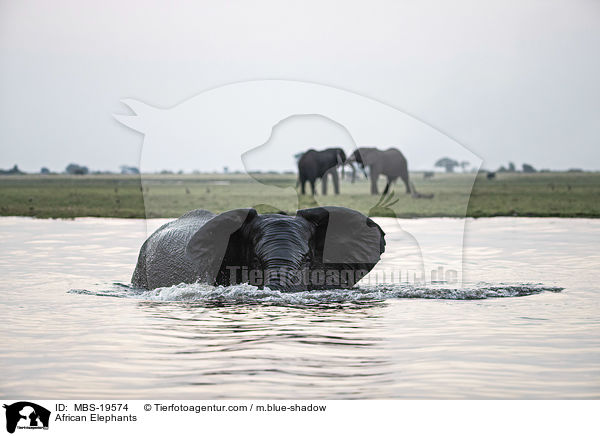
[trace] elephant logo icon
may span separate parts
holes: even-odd
[[[51,412],[45,408],[35,403],[25,401],[21,401],[8,405],[4,405],[6,417],[6,429],[10,434],[14,433],[17,428],[22,429],[48,429]]]

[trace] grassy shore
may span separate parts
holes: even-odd
[[[0,176],[0,216],[31,216],[43,218],[66,218],[86,216],[134,218],[153,217],[176,217],[191,209],[203,208],[218,212],[238,207],[254,206],[262,212],[281,210],[292,211],[296,209],[321,205],[338,205],[354,208],[372,216],[435,217],[544,216],[567,217],[600,217],[600,173],[527,173],[499,173],[496,179],[489,180],[480,175],[473,181],[473,174],[438,174],[426,181],[421,173],[413,173],[411,177],[419,192],[435,194],[433,199],[417,199],[405,194],[402,185],[396,185],[394,198],[399,200],[391,207],[377,205],[379,197],[369,195],[369,185],[365,179],[353,184],[343,181],[340,196],[297,196],[295,190],[295,175],[256,175],[260,180],[242,174],[160,175],[130,176],[112,175],[69,176],[65,175],[38,175]],[[379,185],[382,191],[384,183],[382,178]]]

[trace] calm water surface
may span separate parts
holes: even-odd
[[[0,217],[0,271],[1,275],[0,328],[0,396],[7,398],[184,398],[207,399],[246,398],[310,399],[401,398],[600,398],[600,298],[598,270],[600,263],[600,220],[507,218],[467,220],[465,236],[464,285],[364,285],[357,290],[291,294],[258,290],[248,286],[217,288],[199,285],[182,286],[143,293],[118,283],[128,283],[147,230],[144,220],[95,219],[45,220]],[[460,265],[461,257],[456,248],[456,230],[463,221],[448,219],[392,220],[376,219],[386,232],[388,245],[380,266],[384,269],[410,261],[406,235],[418,235],[429,265]],[[148,221],[149,231],[165,221]]]

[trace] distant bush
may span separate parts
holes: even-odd
[[[88,167],[79,165],[77,164],[71,163],[66,167],[65,171],[67,174],[78,175],[84,175],[89,173],[89,171]]]
[[[92,172],[91,173],[91,174],[98,175],[105,175],[116,174],[112,172],[107,170],[97,170]]]
[[[0,168],[0,174],[9,175],[18,175],[25,174],[24,172],[20,170],[16,164],[10,169],[8,170],[1,170]]]
[[[456,160],[446,157],[440,159],[433,165],[436,167],[441,167],[445,168],[446,172],[450,173],[454,172],[455,167],[461,165]]]
[[[121,167],[120,165],[121,174],[132,174],[136,175],[141,173],[140,172],[138,168],[134,166],[130,166],[122,165]]]
[[[531,165],[524,163],[522,166],[522,171],[525,173],[533,173],[537,172],[535,168]]]
[[[42,167],[40,171],[40,174],[50,174],[50,170],[46,167]]]

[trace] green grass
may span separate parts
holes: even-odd
[[[600,217],[600,173],[553,173],[528,174],[500,173],[494,181],[479,175],[472,187],[473,174],[436,174],[433,179],[424,180],[421,173],[414,173],[411,177],[419,192],[435,194],[434,199],[416,199],[404,194],[403,185],[394,187],[398,201],[391,207],[374,207],[380,198],[369,195],[368,181],[362,180],[354,184],[343,182],[340,196],[297,196],[294,190],[295,175],[260,175],[262,184],[246,175],[203,174],[199,175],[143,175],[143,185],[139,176],[99,175],[80,176],[46,175],[0,176],[0,216],[31,216],[43,218],[67,218],[85,216],[134,218],[153,217],[176,217],[191,209],[203,208],[218,212],[240,207],[255,207],[262,212],[284,210],[290,212],[296,209],[321,205],[338,205],[354,208],[372,216],[428,217],[545,216],[572,217]],[[382,178],[379,185],[382,191],[384,183]]]

